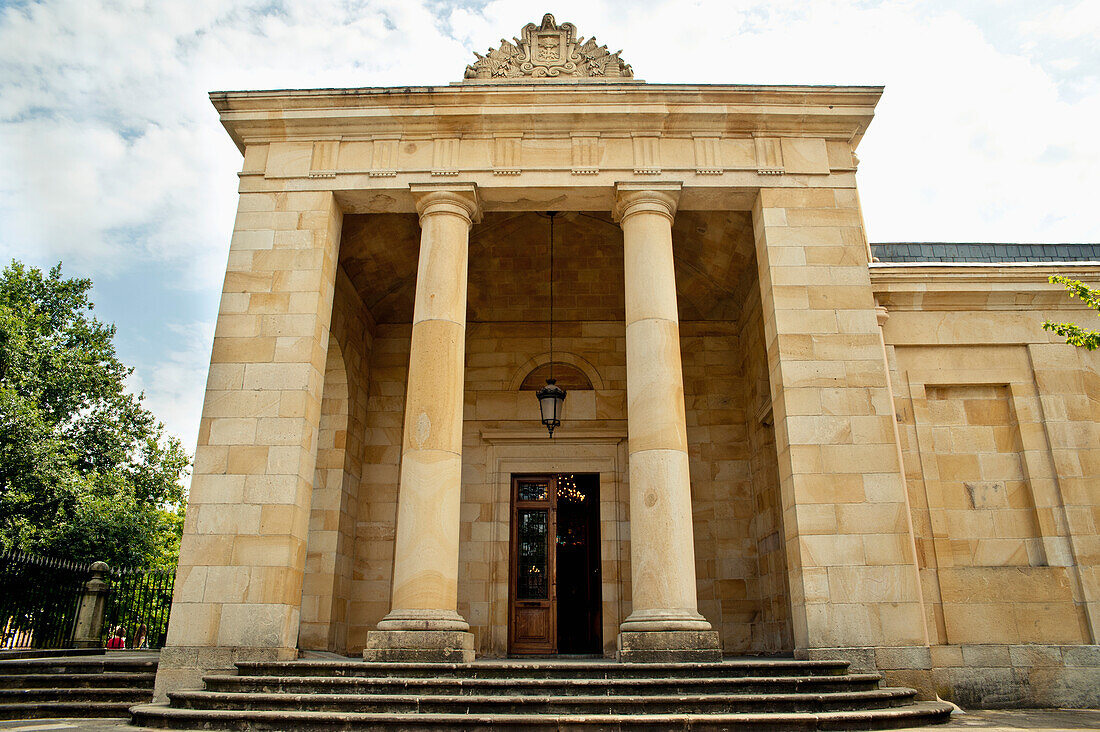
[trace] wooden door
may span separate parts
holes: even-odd
[[[556,484],[555,475],[513,476],[512,495],[510,598],[510,652],[514,654],[556,654],[557,638],[555,600],[555,516]]]

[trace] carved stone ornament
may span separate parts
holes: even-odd
[[[594,38],[577,38],[575,25],[567,22],[558,26],[552,14],[545,14],[540,25],[530,23],[521,30],[522,38],[514,38],[515,43],[502,39],[499,49],[489,49],[485,56],[475,52],[477,60],[466,68],[465,78],[482,81],[498,81],[523,78],[553,78],[562,77],[596,79],[633,78],[632,68],[619,58],[620,51],[611,54],[605,46],[598,46]]]

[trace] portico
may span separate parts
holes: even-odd
[[[857,148],[882,88],[644,84],[619,57],[549,17],[524,29],[524,41],[479,57],[462,82],[442,87],[213,93],[212,100],[244,158],[238,207],[212,357],[167,646],[162,653],[157,692],[198,687],[203,673],[230,670],[238,660],[287,660],[314,649],[384,661],[462,662],[514,654],[517,599],[552,603],[563,587],[592,587],[585,635],[603,655],[626,661],[715,661],[735,653],[792,653],[801,658],[846,658],[866,669],[884,661],[931,672],[931,646],[946,644],[942,589],[929,575],[923,510],[942,520],[914,489],[919,470],[907,434],[898,358],[921,362],[916,346],[896,357],[882,305],[913,302],[873,269],[856,190]],[[552,362],[568,394],[562,424],[551,440],[541,426],[535,395]],[[550,359],[546,216],[556,211],[555,342]],[[1062,611],[1094,616],[1088,579],[1065,585]],[[563,572],[525,588],[547,596],[517,598],[518,572]],[[555,562],[561,545],[585,550],[585,560]],[[572,512],[559,501],[590,499],[594,509]],[[552,488],[520,495],[520,478]],[[1051,536],[1052,555],[1070,539]],[[516,533],[521,510],[531,531]]]
[[[245,154],[241,196],[188,521],[215,531],[230,530],[205,521],[205,501],[223,518],[226,511],[269,516],[250,533],[240,520],[231,535],[201,533],[185,541],[182,588],[191,574],[204,575],[196,601],[179,601],[182,616],[199,612],[216,629],[192,640],[180,629],[172,645],[208,654],[206,643],[252,655],[291,656],[299,646],[393,658],[468,659],[477,654],[507,655],[507,510],[488,454],[506,448],[514,454],[526,433],[529,468],[564,450],[612,454],[616,464],[602,487],[604,652],[658,658],[719,658],[723,631],[725,648],[789,648],[820,622],[806,596],[788,596],[784,567],[796,578],[814,566],[801,561],[793,492],[804,459],[821,482],[822,445],[837,444],[829,468],[840,472],[851,433],[787,414],[783,362],[799,395],[821,387],[799,370],[845,371],[837,348],[821,367],[803,347],[785,353],[788,313],[797,300],[819,304],[817,341],[857,339],[862,321],[878,339],[857,207],[852,149],[869,120],[879,90],[862,88],[655,87],[628,79],[480,83],[476,79],[454,87],[354,92],[225,93],[213,95],[223,119]],[[545,241],[539,213],[561,210],[562,363],[571,363],[594,387],[571,393],[561,431],[551,440],[539,435],[534,395],[514,389],[532,372],[547,365],[545,272],[524,254]],[[860,424],[887,447],[894,444],[888,418],[871,419],[883,402],[867,400],[868,389],[884,384],[884,363],[862,359],[853,387],[867,416]],[[237,609],[255,614],[245,598],[269,595],[274,619],[262,641],[225,644]],[[898,638],[891,646],[913,642],[910,621],[919,613],[857,627]],[[915,575],[903,552],[890,602],[916,600]],[[779,463],[753,465],[748,439],[782,445]],[[815,268],[833,262],[853,269],[833,282],[815,282]],[[887,457],[874,478],[901,491],[900,473]],[[278,408],[267,397],[270,389],[296,401],[297,412]],[[265,549],[278,535],[290,542],[280,555]],[[691,349],[687,408],[683,348]],[[197,547],[223,542],[225,553],[197,553]],[[568,470],[608,472],[570,459]],[[297,482],[276,496],[260,488]],[[280,572],[283,584],[252,579]],[[708,394],[706,384],[724,384],[725,394]],[[761,546],[773,557],[760,573]],[[904,530],[892,546],[911,547]],[[338,140],[321,132],[338,125]]]

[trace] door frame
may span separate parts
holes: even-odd
[[[508,655],[552,655],[557,653],[556,570],[556,529],[557,473],[529,473],[525,474],[513,474],[511,478],[509,545],[508,610]],[[521,600],[516,597],[519,553],[518,548],[519,512],[525,509],[547,509],[547,569],[549,576],[546,600]],[[531,608],[544,603],[549,612],[549,648],[517,649],[515,618],[516,609],[519,603],[531,603]],[[546,501],[528,502],[519,500],[518,487],[521,481],[539,481],[546,480],[547,496]]]
[[[527,656],[556,655],[561,652],[558,643],[559,608],[558,603],[558,485],[564,473],[515,473],[510,476],[510,521],[508,535],[508,577],[507,652],[509,656]],[[547,549],[546,564],[548,576],[546,599],[520,599],[516,596],[519,583],[519,513],[525,510],[547,510]],[[595,545],[589,547],[589,560],[582,578],[589,584],[589,620],[595,619],[598,652],[603,653],[603,571],[601,535],[600,495],[601,475],[597,472],[579,473],[595,478],[596,492],[588,509],[588,540]],[[544,607],[548,613],[548,641],[544,644],[528,644],[517,641],[516,614],[521,607]],[[520,501],[519,488],[521,483],[544,483],[546,487],[546,498],[538,501]],[[597,577],[595,598],[591,596],[593,566]]]
[[[602,635],[605,657],[614,657],[619,624],[626,616],[629,575],[629,541],[626,526],[628,519],[626,472],[627,458],[627,439],[625,422],[606,426],[556,431],[553,440],[547,439],[545,430],[512,427],[482,429],[480,435],[488,451],[486,462],[490,469],[485,483],[493,488],[491,543],[500,550],[494,553],[490,573],[489,618],[488,626],[491,630],[487,655],[506,658],[509,654],[510,604],[511,478],[513,474],[596,473],[600,478],[601,524]]]

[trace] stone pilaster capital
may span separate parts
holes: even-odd
[[[664,183],[620,183],[616,184],[615,204],[612,211],[613,219],[620,224],[630,216],[639,213],[653,213],[664,216],[671,222],[674,219],[682,186],[680,182]]]
[[[427,216],[442,213],[457,215],[466,219],[469,225],[481,221],[482,210],[476,184],[470,183],[435,184],[415,184],[409,184],[421,222]]]

